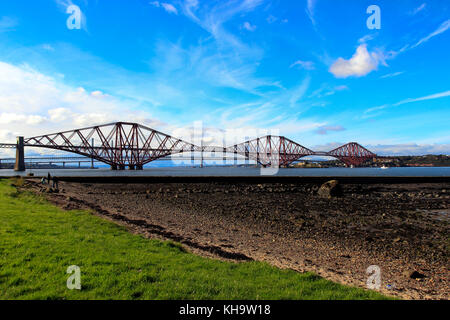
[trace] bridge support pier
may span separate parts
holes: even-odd
[[[126,169],[126,166],[124,165],[111,165],[111,170],[118,170],[122,171]],[[134,165],[130,165],[129,168],[131,170],[135,170],[135,166]]]
[[[143,170],[143,165],[136,165],[136,170]]]
[[[135,170],[135,165],[129,165],[129,170]]]
[[[16,159],[14,169],[16,171],[25,171],[24,151],[24,137],[17,137],[16,154]]]

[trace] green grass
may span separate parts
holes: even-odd
[[[146,239],[130,233],[124,228],[84,211],[64,211],[50,204],[40,197],[27,192],[19,192],[12,185],[12,180],[0,180],[0,299],[381,299],[386,298],[376,292],[343,286],[323,279],[311,273],[299,273],[287,270],[281,270],[260,262],[230,263],[205,258],[186,252],[179,244]],[[70,264],[81,267],[81,290],[68,290],[65,284],[69,275],[65,272]]]

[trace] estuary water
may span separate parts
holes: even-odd
[[[38,177],[47,176],[48,172],[53,176],[80,176],[84,177],[131,176],[160,176],[164,177],[197,176],[233,177],[258,176],[264,175],[271,176],[326,177],[450,177],[450,167],[398,167],[385,169],[375,168],[282,168],[278,169],[272,168],[263,169],[254,167],[156,167],[152,168],[147,168],[141,171],[132,171],[128,170],[120,171],[113,171],[108,168],[88,169],[29,169],[24,172],[18,172],[8,169],[0,169],[0,177],[9,177],[18,175],[22,176],[26,176],[31,173]]]

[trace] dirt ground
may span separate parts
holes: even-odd
[[[450,183],[396,184],[343,184],[341,197],[321,198],[317,193],[320,185],[301,183],[275,183],[253,184],[224,182],[190,183],[113,184],[60,182],[59,193],[49,193],[35,180],[30,180],[32,189],[37,192],[44,192],[51,201],[66,209],[88,208],[97,214],[125,225],[132,231],[152,238],[169,239],[181,242],[192,252],[206,256],[237,261],[252,260],[265,261],[276,266],[301,271],[312,271],[328,279],[344,284],[365,287],[368,276],[365,272],[370,265],[378,265],[381,269],[381,286],[380,291],[388,295],[409,299],[449,299],[449,259]]]

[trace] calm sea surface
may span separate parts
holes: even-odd
[[[18,175],[25,176],[30,173],[38,177],[45,176],[49,173],[54,176],[141,176],[257,176],[261,175],[292,176],[317,177],[324,176],[337,177],[360,176],[369,177],[373,176],[390,177],[450,177],[450,167],[412,167],[383,169],[377,168],[288,168],[274,169],[270,168],[266,169],[243,167],[206,167],[202,168],[182,167],[169,167],[159,168],[150,168],[140,171],[113,171],[107,168],[91,169],[34,169],[19,173],[8,169],[0,169],[0,177],[5,177]]]

